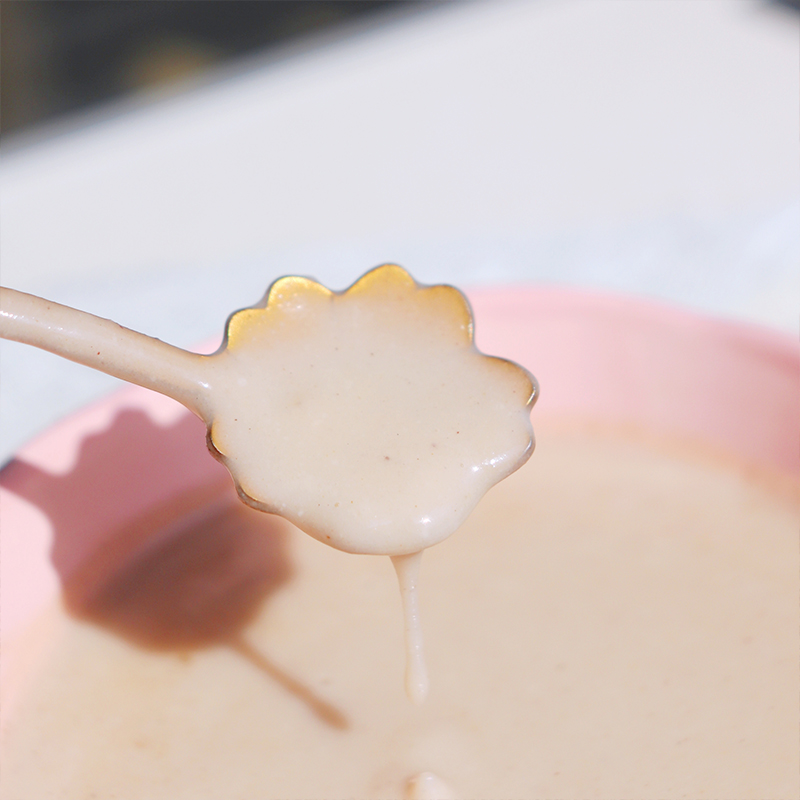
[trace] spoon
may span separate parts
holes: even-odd
[[[208,450],[229,469],[241,499],[260,510],[280,514],[322,542],[348,552],[390,555],[397,573],[405,619],[407,695],[419,704],[428,692],[417,597],[422,551],[453,533],[486,491],[528,460],[534,445],[529,415],[538,394],[537,382],[525,369],[509,361],[483,355],[474,347],[472,314],[465,297],[451,286],[421,286],[397,265],[385,265],[368,272],[344,292],[333,292],[308,278],[286,277],[273,282],[261,304],[234,313],[227,322],[223,344],[213,355],[196,355],[101,318],[12,289],[0,288],[0,337],[30,344],[174,398],[206,422]]]
[[[259,305],[236,312],[227,321],[223,345],[211,356],[191,353],[102,318],[8,288],[0,288],[0,336],[40,348],[174,398],[206,422],[209,451],[229,469],[241,499],[260,510],[281,514],[317,539],[345,551],[397,555],[415,553],[445,538],[461,523],[488,488],[523,464],[534,448],[529,413],[539,391],[533,376],[510,361],[483,355],[474,347],[472,313],[464,296],[451,286],[422,286],[397,265],[385,265],[368,272],[344,292],[333,292],[309,278],[285,277],[274,282]]]

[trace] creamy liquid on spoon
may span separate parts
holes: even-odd
[[[399,267],[384,267],[367,274],[345,293],[335,294],[311,280],[292,278],[280,280],[270,290],[265,308],[240,311],[229,321],[227,346],[211,359],[208,421],[213,447],[233,474],[244,500],[258,508],[280,514],[321,541],[348,552],[395,555],[419,552],[452,534],[489,488],[523,464],[534,448],[529,413],[537,392],[531,375],[515,363],[482,355],[472,343],[472,316],[464,296],[450,286],[420,287]]]
[[[275,281],[260,307],[245,309],[229,318],[224,346],[212,356],[195,355],[83,312],[0,287],[0,337],[32,344],[176,398],[207,422],[209,448],[230,470],[242,499],[257,508],[282,515],[319,540],[347,552],[394,555],[417,552],[446,538],[460,525],[485,492],[524,463],[534,449],[529,414],[538,390],[532,375],[514,363],[481,354],[474,346],[472,314],[464,296],[451,286],[421,286],[401,267],[386,264],[367,273],[345,292],[335,293],[310,279],[293,277]]]
[[[389,265],[370,271],[345,292],[335,293],[306,278],[285,278],[273,283],[262,306],[237,312],[228,322],[225,345],[213,356],[196,356],[73,310],[4,289],[0,334],[45,348],[171,395],[196,412],[207,423],[209,448],[230,470],[242,500],[261,510],[279,514],[324,543],[346,552],[404,557],[395,559],[406,618],[409,697],[421,703],[427,691],[416,591],[420,552],[454,533],[489,488],[521,466],[533,451],[533,437],[529,414],[538,390],[532,375],[514,363],[480,354],[472,342],[472,315],[464,296],[451,286],[421,287],[400,267]]]

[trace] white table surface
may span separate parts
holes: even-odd
[[[393,25],[363,25],[286,48],[276,55],[248,59],[178,91],[116,104],[3,146],[0,156],[0,266],[3,284],[82,308],[184,347],[219,333],[229,312],[257,301],[274,278],[287,273],[310,274],[333,288],[344,288],[369,267],[389,260],[403,264],[422,282],[449,282],[464,286],[531,282],[595,288],[654,297],[716,315],[761,323],[797,335],[800,306],[800,15],[776,4],[754,0],[487,0],[431,7],[418,14],[399,14]],[[55,420],[117,386],[113,379],[22,345],[4,342],[0,354],[0,462]]]

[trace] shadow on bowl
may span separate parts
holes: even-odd
[[[248,642],[243,632],[273,594],[292,579],[289,543],[291,526],[285,520],[250,509],[239,501],[226,470],[207,455],[203,423],[187,413],[167,429],[157,425],[142,411],[124,410],[117,414],[109,428],[83,440],[76,463],[65,475],[52,474],[17,458],[0,473],[0,483],[40,509],[50,520],[53,531],[51,559],[60,580],[64,605],[73,616],[104,628],[141,648],[186,655],[200,648],[228,646],[303,702],[324,722],[336,728],[347,728],[345,716]],[[195,485],[164,498],[162,489],[176,469],[192,475]],[[138,507],[138,514],[126,513],[131,503]]]

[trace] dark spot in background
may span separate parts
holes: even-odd
[[[390,0],[239,0],[117,0],[108,3],[91,0],[3,0],[0,4],[0,131],[18,131],[144,89],[168,85],[237,58],[271,50],[326,32],[344,31],[347,25],[388,22],[402,12],[431,7],[437,3]]]

